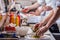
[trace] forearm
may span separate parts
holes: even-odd
[[[37,3],[34,4],[27,7],[31,10],[32,9],[38,8],[40,5]]]
[[[13,7],[14,9],[15,3],[11,3],[13,4],[9,4],[9,9],[10,11]]]
[[[38,7],[34,14],[37,16],[40,16],[41,14],[44,10],[43,7],[45,6],[40,6],[42,7]]]
[[[60,15],[60,9],[58,9],[54,11],[54,13],[49,20],[46,25],[42,26],[39,30],[38,33],[39,31],[38,36],[40,33],[40,35],[45,33],[51,26],[59,17]]]
[[[49,20],[54,13],[53,9],[48,16],[49,17],[47,17],[41,22],[45,24],[42,25],[45,25]]]
[[[54,14],[50,19],[47,24],[46,23],[47,28],[50,28],[53,23],[59,18],[60,14],[60,10],[58,8],[55,14],[54,12]]]
[[[51,26],[59,17],[60,15],[60,10],[57,10],[56,13],[53,14],[47,23],[47,24],[40,28],[41,33],[45,33]]]
[[[9,23],[9,13],[8,15],[9,11],[6,16],[6,20],[4,24],[4,26],[8,25]]]
[[[5,22],[6,18],[6,15],[3,15],[1,20],[0,23],[1,25],[0,26],[3,26]]]
[[[8,0],[9,2],[8,9],[11,10],[15,5],[15,0],[10,1],[12,0]],[[13,2],[12,3],[12,1],[13,1]]]

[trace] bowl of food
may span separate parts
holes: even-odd
[[[12,23],[6,26],[5,27],[5,31],[10,32],[15,32],[16,31],[15,26],[16,25]]]
[[[27,36],[28,28],[26,27],[17,27],[16,30],[16,32],[19,36],[24,37],[26,34]]]

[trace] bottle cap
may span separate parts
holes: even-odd
[[[10,10],[11,11],[16,12],[17,11],[15,7]]]

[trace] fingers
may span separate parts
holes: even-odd
[[[38,30],[39,23],[35,25],[33,29],[34,33],[35,32]]]
[[[38,27],[38,28],[42,27],[42,23],[40,23]]]
[[[48,6],[47,6],[43,8],[45,9],[43,10],[47,11],[52,10],[52,7]]]
[[[44,34],[40,32],[42,31],[41,30],[37,30],[36,33],[37,36],[42,36]]]
[[[40,35],[44,34],[48,29],[47,26],[43,26],[36,31],[36,35],[42,36]]]
[[[39,25],[39,23],[34,26],[36,27],[40,26]]]
[[[37,23],[34,27],[33,31],[36,32],[41,26],[42,28],[43,23]]]
[[[40,21],[38,28],[41,28],[43,25],[42,21],[41,23]]]
[[[27,8],[23,9],[22,8],[22,12],[26,13],[30,10]]]
[[[34,14],[36,12],[29,12],[30,14]]]

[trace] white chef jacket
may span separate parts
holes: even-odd
[[[36,1],[41,5],[44,5],[42,4],[46,3],[46,6],[51,6],[52,8],[56,8],[56,0],[40,0]]]
[[[58,26],[59,30],[60,33],[60,16],[56,22]],[[60,6],[60,0],[56,2],[56,6]]]
[[[11,1],[11,3],[10,1],[8,7],[10,7],[10,11],[15,5],[15,2],[12,0]]]
[[[46,2],[46,6],[50,6],[51,7],[55,10],[57,8],[56,5],[56,0],[38,0],[37,3],[41,5],[44,5]],[[45,17],[46,17],[50,14],[51,10],[50,11],[46,11]],[[39,7],[42,9],[42,6]],[[41,13],[44,14],[44,12]]]
[[[5,12],[5,5],[3,0],[0,0],[0,13],[2,13],[2,15],[6,15],[7,14],[3,12]]]
[[[58,5],[59,7],[60,5],[60,0],[52,0],[48,1],[50,0],[45,0],[46,4],[46,6],[51,6],[55,11]],[[56,22],[58,26],[60,32],[60,17]],[[43,3],[44,0],[38,0],[38,3],[41,5],[43,5],[44,1]],[[50,13],[50,11],[46,11],[46,13],[45,17],[47,17]],[[40,8],[42,8],[41,6]],[[42,13],[44,13],[43,11]]]
[[[20,4],[16,4],[15,1],[11,0],[11,2],[9,4],[10,7],[11,5],[10,10],[15,7],[16,9],[16,10],[20,11]]]

